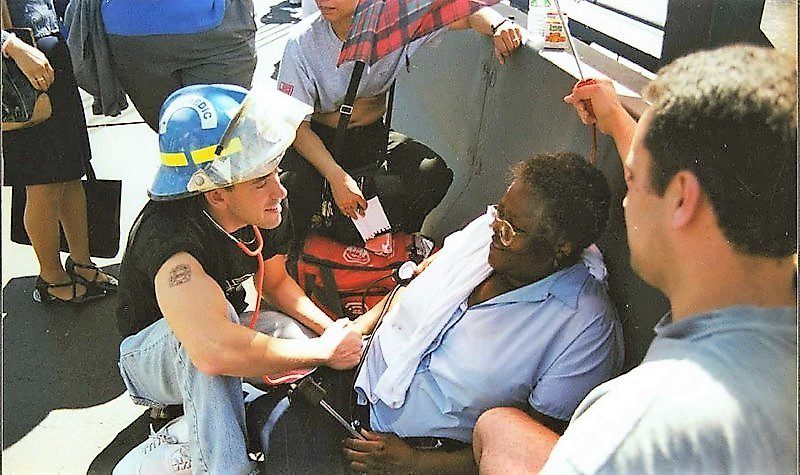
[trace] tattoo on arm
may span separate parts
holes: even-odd
[[[169,287],[174,287],[190,281],[191,279],[191,270],[189,266],[185,264],[179,264],[171,269],[169,277]]]

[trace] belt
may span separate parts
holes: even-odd
[[[452,452],[470,447],[467,443],[453,439],[441,437],[407,437],[402,439],[412,447],[412,448],[420,450],[438,450],[448,452]]]
[[[413,448],[421,450],[438,450],[450,452],[468,448],[469,444],[457,440],[444,437],[430,437],[421,436],[417,437],[405,437],[401,439]],[[368,423],[370,420],[369,407],[365,405],[355,405],[354,411],[357,419],[365,429],[372,430]]]

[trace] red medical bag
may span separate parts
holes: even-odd
[[[297,262],[297,281],[311,299],[332,318],[356,318],[381,300],[397,284],[393,278],[393,272],[406,261],[419,262],[433,251],[433,241],[416,233],[412,235],[398,232],[392,234],[391,246],[384,247],[383,252],[377,253],[362,247],[340,243],[329,238],[313,234],[305,240],[303,251]]]

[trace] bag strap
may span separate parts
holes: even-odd
[[[13,24],[7,4],[6,0],[2,0],[2,29],[6,30],[14,28]]]
[[[352,115],[355,98],[360,80],[363,73],[364,66],[364,62],[356,62],[355,67],[348,86],[344,101],[339,110],[340,113],[334,140],[334,157],[340,155],[344,142],[347,127]],[[387,140],[385,140],[388,145],[388,138],[389,130],[391,126],[396,80],[393,80],[389,90],[385,123]]]
[[[340,300],[337,286],[331,269],[323,266],[316,266],[320,272],[321,286],[316,285],[314,274],[309,273],[305,275],[304,289],[309,296],[315,296],[321,304],[331,310],[339,319],[344,315]]]
[[[390,87],[387,101],[386,118],[385,122],[386,130],[386,138],[385,142],[388,147],[389,139],[389,135],[391,126],[393,107],[394,98],[396,82],[396,78]]]
[[[341,153],[348,124],[352,115],[355,98],[360,81],[365,67],[365,63],[361,61],[357,61],[354,66],[354,69],[349,82],[343,104],[339,108],[340,113],[334,140],[334,158],[338,157]]]
[[[91,182],[96,181],[96,176],[93,168],[89,159],[87,159],[86,162],[86,169],[85,173],[87,178],[87,181]]]

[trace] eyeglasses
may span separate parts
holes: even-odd
[[[500,226],[498,236],[503,246],[509,246],[518,234],[522,234],[526,231],[515,229],[513,225],[508,221],[500,217],[497,207],[497,205],[491,205],[487,208],[490,215]]]

